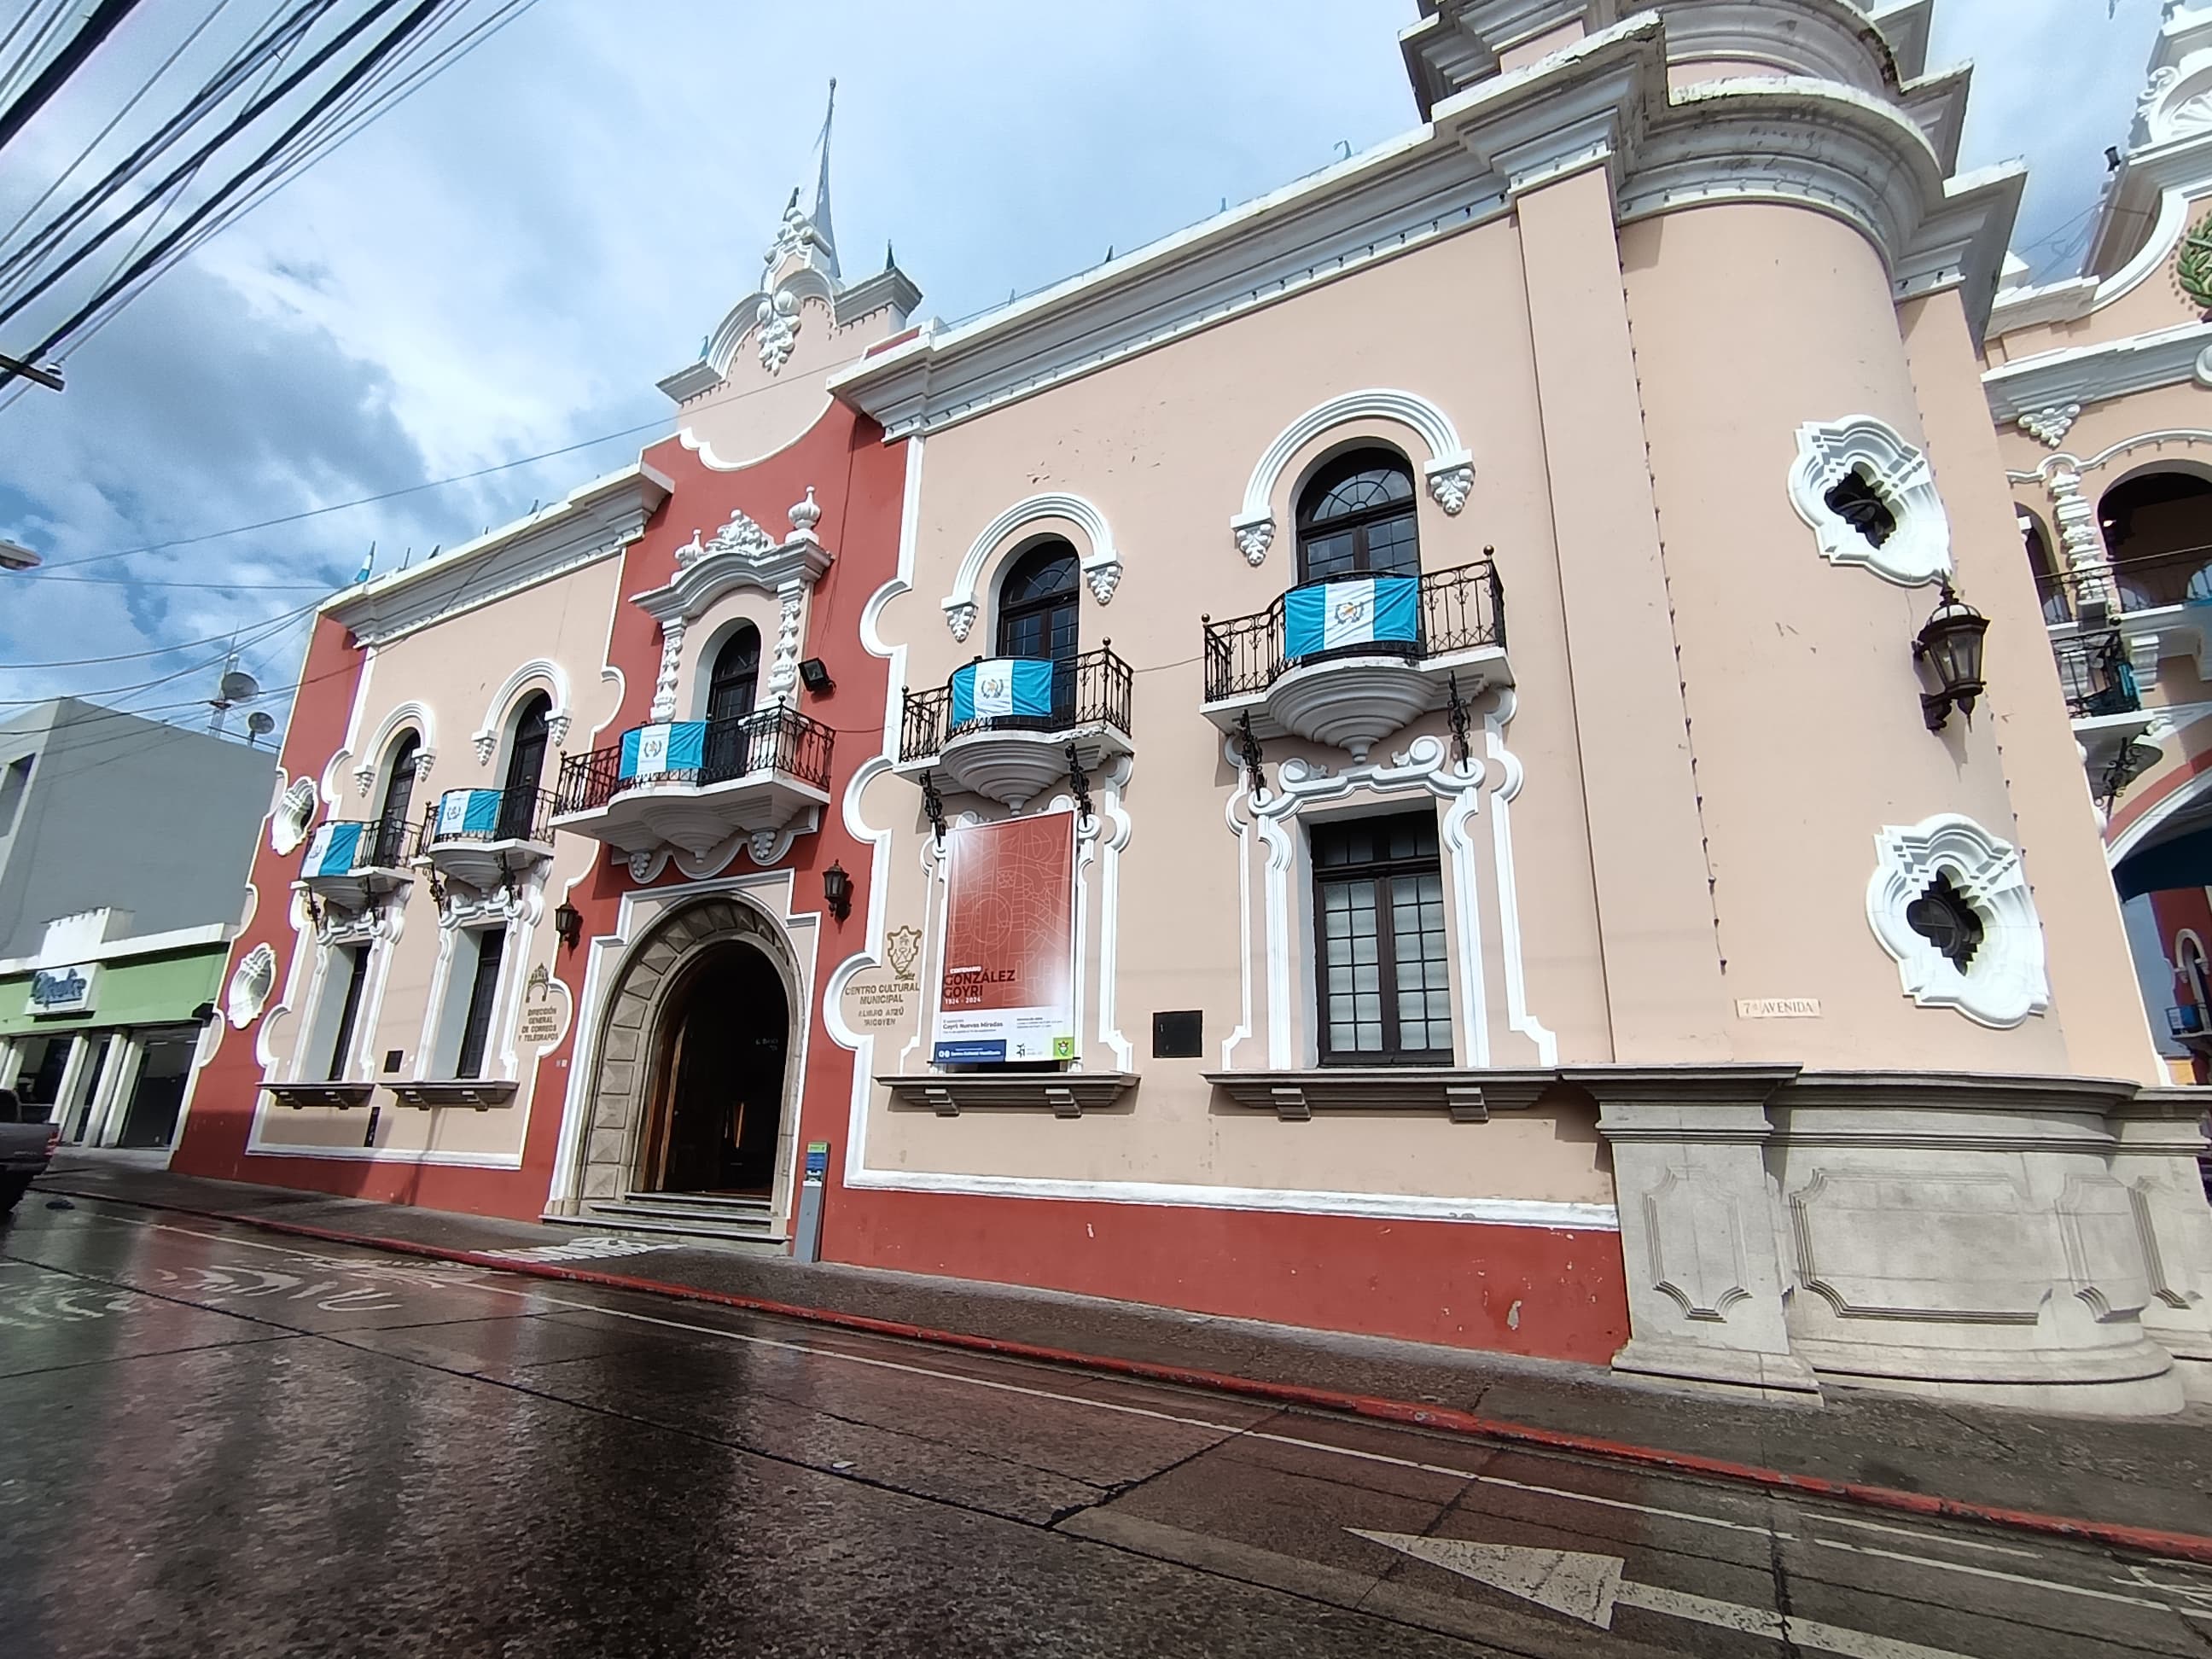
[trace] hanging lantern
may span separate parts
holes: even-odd
[[[1922,694],[1923,714],[1929,731],[1942,730],[1954,708],[1970,720],[1974,705],[1985,689],[1983,675],[1984,638],[1990,625],[1988,618],[1960,599],[1947,579],[1940,587],[1939,604],[1914,641],[1914,659],[1930,668],[1939,689]]]

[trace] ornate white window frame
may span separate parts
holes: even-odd
[[[568,679],[565,670],[550,659],[537,658],[514,670],[491,701],[483,724],[471,736],[479,765],[489,767],[507,735],[506,726],[518,702],[530,690],[546,691],[552,703],[547,715],[548,744],[556,750],[563,749],[573,716]]]
[[[242,1030],[259,1017],[275,988],[277,963],[273,949],[265,942],[258,943],[239,960],[228,981],[224,1002],[225,1017],[234,1029]]]
[[[281,856],[289,856],[305,844],[319,806],[319,796],[313,779],[303,775],[286,784],[280,775],[278,791],[269,817],[269,837],[272,850]]]
[[[2013,1028],[2050,1006],[2044,937],[2018,849],[1961,814],[1940,813],[1908,826],[1887,826],[1875,836],[1877,866],[1866,890],[1869,924],[1883,949],[1898,963],[1902,991],[1921,1007],[1953,1008],[1978,1024],[1997,1029]],[[1984,922],[1984,936],[1967,969],[1963,972],[1909,924],[1906,910],[1942,872]]]
[[[965,641],[979,612],[977,593],[986,566],[996,556],[1010,550],[1013,538],[1027,526],[1045,520],[1064,520],[1077,527],[1085,544],[1078,548],[1082,578],[1098,605],[1109,605],[1122,575],[1122,564],[1107,519],[1097,506],[1083,496],[1064,491],[1033,495],[1011,506],[993,520],[974,540],[957,570],[951,589],[939,602],[955,640]]]
[[[1473,484],[1474,463],[1448,416],[1435,404],[1416,393],[1388,388],[1370,388],[1335,397],[1306,411],[1279,434],[1256,464],[1246,487],[1242,507],[1230,525],[1238,551],[1255,568],[1263,562],[1274,537],[1273,493],[1291,463],[1313,441],[1332,429],[1363,421],[1382,420],[1412,429],[1427,448],[1429,459],[1422,470],[1431,495],[1447,514],[1455,515],[1463,508]]]
[[[388,712],[374,737],[361,750],[362,758],[353,772],[357,788],[363,797],[371,794],[396,740],[404,731],[412,728],[417,735],[419,745],[416,762],[418,781],[426,782],[435,757],[435,718],[426,704],[410,699]]]
[[[1948,521],[1927,456],[1882,420],[1862,414],[1834,422],[1807,422],[1796,430],[1797,454],[1787,481],[1790,499],[1800,517],[1814,530],[1821,553],[1833,563],[1861,565],[1899,586],[1919,586],[1949,575],[1953,570]],[[1897,526],[1879,548],[1827,505],[1826,495],[1848,473],[1856,471],[1889,510]]]
[[[1244,952],[1240,1022],[1221,1044],[1223,1070],[1255,1070],[1237,1051],[1253,1037],[1255,972],[1264,973],[1264,1010],[1267,1024],[1265,1069],[1281,1070],[1315,1065],[1313,1030],[1307,1030],[1303,1056],[1292,1048],[1297,1006],[1311,1005],[1313,952],[1310,915],[1297,894],[1310,884],[1296,878],[1304,853],[1295,819],[1363,795],[1384,802],[1443,801],[1439,842],[1455,893],[1452,921],[1455,1063],[1481,1069],[1495,1065],[1479,896],[1486,873],[1495,885],[1507,1029],[1531,1043],[1538,1066],[1557,1065],[1557,1038],[1528,1006],[1509,807],[1522,781],[1522,763],[1505,746],[1503,732],[1513,712],[1510,690],[1484,718],[1484,755],[1462,764],[1438,735],[1421,734],[1391,757],[1333,771],[1296,756],[1277,766],[1274,783],[1255,794],[1247,781],[1227,804],[1228,825],[1241,841],[1255,836],[1265,859],[1261,899],[1265,963],[1255,964],[1251,852],[1240,848],[1239,915]],[[1488,871],[1483,870],[1478,825],[1489,819]],[[1231,765],[1243,769],[1232,741],[1223,750]]]

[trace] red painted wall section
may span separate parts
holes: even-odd
[[[217,1048],[199,1076],[170,1167],[188,1173],[228,1179],[270,1180],[275,1177],[242,1169],[262,1070],[255,1048],[258,1023],[240,1030],[224,1019]],[[319,616],[313,626],[278,763],[285,788],[302,775],[318,783],[331,757],[343,743],[363,660],[345,626]],[[269,1006],[274,1007],[289,981],[297,937],[290,926],[291,884],[298,874],[303,848],[282,855],[274,849],[266,817],[259,829],[249,875],[249,910],[228,960],[232,968],[258,945],[267,944],[276,958],[276,976]],[[315,820],[325,816],[325,805],[319,801]]]
[[[821,909],[822,871],[838,860],[854,879],[853,910],[846,923],[822,917],[809,1067],[800,1110],[803,1138],[838,1139],[850,1101],[851,1054],[830,1041],[819,1014],[820,982],[866,939],[867,850],[845,833],[840,805],[850,775],[881,747],[886,665],[860,647],[858,619],[872,595],[896,571],[904,482],[905,446],[885,447],[874,423],[836,403],[787,447],[738,471],[716,471],[673,438],[647,450],[641,458],[675,484],[670,498],[623,556],[623,596],[665,586],[676,574],[676,552],[697,529],[710,534],[739,508],[778,538],[788,531],[787,512],[811,487],[823,514],[814,532],[836,557],[812,594],[801,656],[820,656],[836,684],[824,696],[800,693],[801,711],[834,727],[830,803],[820,832],[798,838],[784,866],[795,871],[794,910]],[[580,1034],[595,1013],[581,1002],[584,952],[562,950],[558,968],[579,1012],[562,1044],[542,1055],[520,1170],[246,1153],[261,1073],[252,1029],[229,1031],[202,1078],[173,1167],[189,1173],[514,1218],[534,1218],[545,1209],[562,1134],[573,1054]],[[283,757],[288,776],[319,771],[343,740],[360,665],[343,628],[319,623]],[[623,706],[607,730],[573,733],[568,753],[604,746],[647,720],[661,653],[658,623],[625,601],[611,621],[607,662],[623,676]],[[286,982],[294,941],[285,915],[300,854],[276,856],[264,835],[254,868],[259,905],[233,957],[265,939],[279,956],[278,987]],[[636,887],[624,865],[608,858],[567,896],[582,915],[584,939],[614,932],[621,895]],[[685,879],[671,867],[655,884],[681,887]],[[598,664],[570,664],[573,676],[591,678]]]
[[[1630,1334],[1622,1255],[1618,1234],[1516,1226],[833,1188],[828,1195],[824,1237],[836,1239],[835,1260],[858,1265],[1042,1287],[1280,1323],[1597,1364],[1606,1364]]]

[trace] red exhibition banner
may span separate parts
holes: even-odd
[[[933,1064],[981,1064],[1073,1060],[1075,1056],[1073,921],[1074,817],[1069,813],[1049,814],[951,828],[946,834],[947,908],[939,1000],[933,1043]]]

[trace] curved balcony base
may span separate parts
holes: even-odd
[[[1419,715],[1444,706],[1455,677],[1462,700],[1472,702],[1485,689],[1514,683],[1510,664],[1502,647],[1484,647],[1419,659],[1386,654],[1342,656],[1305,664],[1285,672],[1263,691],[1230,696],[1203,705],[1201,711],[1225,733],[1235,733],[1247,715],[1255,736],[1263,738],[1291,736],[1345,750],[1361,761],[1373,745],[1402,730]]]
[[[1134,752],[1131,739],[1114,726],[1096,723],[1057,731],[978,730],[954,738],[937,755],[904,763],[897,769],[911,777],[931,772],[946,791],[975,793],[1018,809],[1057,787],[1065,787],[1068,777],[1067,748],[1073,744],[1085,772],[1094,775],[1116,758]]]
[[[313,894],[320,900],[343,910],[359,912],[383,897],[408,887],[416,878],[412,870],[377,865],[343,873],[305,877],[294,884]]]
[[[640,783],[617,794],[599,809],[556,816],[555,827],[597,839],[626,856],[672,848],[697,859],[738,836],[774,836],[811,810],[818,815],[829,804],[826,792],[779,773],[761,771],[724,782],[703,786],[681,782]]]
[[[441,876],[481,892],[491,890],[513,876],[524,873],[533,865],[550,861],[554,852],[549,842],[518,838],[434,842],[427,848],[427,859]]]

